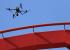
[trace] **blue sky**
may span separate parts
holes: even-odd
[[[3,30],[11,28],[25,26],[37,24],[51,23],[64,22],[69,22],[70,20],[70,0],[1,0],[0,3],[0,30]],[[30,11],[26,14],[22,15],[24,16],[21,15],[17,17],[13,20],[12,17],[12,13],[6,10],[5,8],[14,8],[20,4],[21,2],[23,4],[23,8],[25,9],[29,9]],[[16,33],[16,31],[4,34],[5,37],[9,37],[13,36],[20,35],[32,32],[32,29],[27,29],[29,30],[26,30],[22,31],[24,30],[18,31]],[[48,30],[57,30],[55,29],[59,30],[57,29],[63,29],[63,26],[60,26],[56,27],[48,27],[46,30],[46,27],[45,27],[41,29],[42,28],[36,29],[36,31],[39,30],[37,31]],[[2,36],[0,33],[0,38],[2,38]],[[59,50],[58,48],[57,50]]]

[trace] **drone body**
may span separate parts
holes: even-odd
[[[13,13],[13,18],[20,15],[18,14],[21,14],[22,15],[28,12],[28,10],[23,10],[22,4],[19,5],[21,6],[18,6],[14,9],[7,8],[7,10],[11,11],[15,11],[15,13]]]

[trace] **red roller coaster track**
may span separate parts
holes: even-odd
[[[66,47],[70,49],[70,30],[61,30],[53,31],[39,32],[34,32],[34,28],[46,26],[51,26],[60,25],[64,25],[64,29],[65,29],[65,25],[70,25],[70,22],[65,22],[63,23],[58,23],[46,24],[42,24],[38,25],[28,26],[17,28],[13,28],[6,30],[1,30],[0,33],[3,34],[7,32],[15,31],[25,29],[33,28],[33,32],[32,33],[20,36],[11,37],[7,38],[0,39],[0,50],[34,50],[46,48],[53,48]],[[33,33],[34,33],[34,34],[33,35]]]

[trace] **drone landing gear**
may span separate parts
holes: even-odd
[[[15,14],[13,14],[13,20],[15,18]]]

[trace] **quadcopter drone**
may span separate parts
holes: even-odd
[[[7,10],[12,12],[15,11],[13,14],[13,19],[15,16],[19,16],[20,13],[22,15],[27,13],[29,11],[27,10],[23,10],[23,8],[21,2],[19,7],[18,5],[15,9],[7,8]]]

